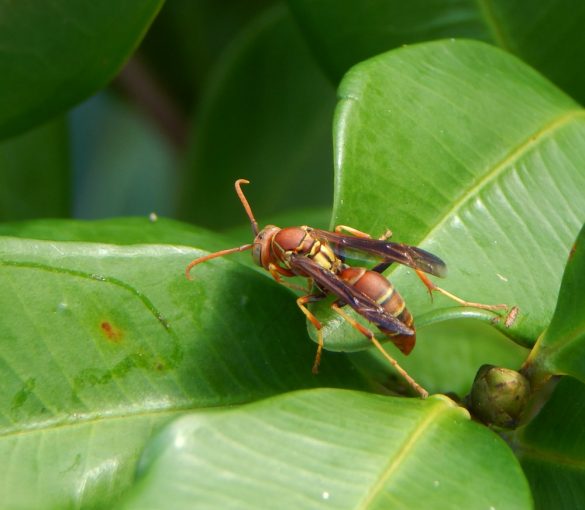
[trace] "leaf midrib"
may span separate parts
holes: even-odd
[[[434,423],[437,416],[452,411],[452,407],[446,407],[443,402],[436,402],[434,408],[425,417],[412,431],[395,455],[392,456],[380,475],[367,492],[365,497],[354,507],[359,510],[365,510],[371,507],[372,504],[383,491],[391,477],[399,468],[418,443],[420,438],[430,427]]]
[[[514,149],[509,152],[501,161],[496,163],[492,168],[487,170],[480,179],[458,198],[444,214],[442,218],[422,237],[419,244],[432,238],[435,234],[443,228],[445,224],[455,216],[459,210],[491,182],[501,175],[506,169],[511,167],[511,164],[525,154],[545,138],[561,127],[567,124],[572,120],[579,117],[585,118],[585,110],[579,109],[577,110],[569,110],[564,114],[553,119],[548,123],[528,137]]]
[[[134,411],[125,411],[117,413],[109,413],[106,415],[99,411],[92,413],[71,413],[66,416],[58,417],[40,422],[24,427],[19,428],[15,427],[7,428],[2,432],[0,428],[0,442],[11,437],[40,433],[62,429],[72,428],[103,423],[110,423],[119,420],[124,420],[140,418],[151,419],[156,416],[162,416],[167,415],[170,417],[177,414],[196,411],[199,412],[211,411],[215,409],[224,409],[226,405],[225,401],[214,404],[210,404],[201,402],[197,403],[192,400],[186,400],[182,403],[159,408],[151,407]],[[232,402],[229,405],[233,407],[240,404]]]

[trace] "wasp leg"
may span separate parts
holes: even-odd
[[[355,236],[356,237],[367,238],[371,238],[371,235],[355,228],[344,225],[338,225],[334,228],[336,233],[341,233],[345,232]],[[390,229],[386,229],[386,231],[377,239],[383,241],[389,239],[393,234]]]
[[[416,273],[428,290],[431,295],[434,290],[453,300],[463,306],[471,307],[493,311],[502,310],[508,310],[511,308],[505,304],[490,305],[468,301],[467,301],[434,284],[421,270],[415,270]],[[515,316],[518,314],[517,307],[513,307],[510,313],[512,313],[514,308],[516,308]]]
[[[305,287],[283,280],[281,274],[278,270],[278,266],[273,264],[269,264],[269,271],[271,275],[276,282],[293,290],[299,291],[305,293],[310,291],[312,287],[312,281],[309,277],[307,280],[307,286]]]
[[[315,328],[317,333],[318,341],[318,345],[317,350],[312,368],[312,373],[317,374],[321,359],[324,342],[323,343],[322,325],[318,319],[311,313],[305,305],[310,302],[315,302],[319,301],[325,297],[324,295],[318,295],[311,294],[297,298],[296,302],[298,306]]]
[[[372,343],[395,369],[407,382],[423,399],[428,397],[428,392],[417,383],[398,363],[394,358],[389,355],[380,343],[375,337],[372,331],[368,329],[347,314],[335,303],[330,306],[334,311],[340,315],[353,327],[365,336],[369,338]]]
[[[379,236],[378,240],[384,241],[391,238],[393,234],[393,233],[390,229],[386,229],[386,231],[380,236]]]

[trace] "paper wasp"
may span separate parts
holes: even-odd
[[[249,183],[245,178],[235,181],[235,189],[251,223],[255,238],[252,243],[210,254],[196,259],[189,263],[186,269],[186,276],[190,279],[190,271],[196,265],[227,254],[251,250],[255,263],[267,270],[277,282],[298,290],[300,287],[285,281],[283,277],[301,276],[308,279],[309,285],[315,284],[317,290],[297,298],[297,305],[317,330],[318,346],[312,372],[317,373],[323,347],[322,325],[306,305],[331,294],[337,298],[330,307],[357,330],[368,338],[409,384],[424,398],[429,395],[386,351],[371,331],[347,314],[341,307],[348,305],[369,322],[373,324],[405,354],[409,354],[415,345],[415,330],[412,317],[406,308],[404,301],[388,280],[380,274],[391,264],[395,262],[413,268],[430,292],[438,291],[462,305],[491,310],[508,309],[507,305],[486,305],[466,301],[433,284],[424,273],[442,277],[446,275],[446,265],[441,259],[426,251],[413,246],[388,241],[389,231],[379,239],[373,239],[367,234],[343,225],[337,226],[334,232],[317,229],[306,226],[282,228],[269,225],[260,230],[240,185]],[[346,257],[375,260],[378,264],[371,269],[351,266],[345,263]]]

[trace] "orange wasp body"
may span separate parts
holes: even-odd
[[[392,263],[396,262],[413,268],[430,291],[438,291],[464,305],[491,310],[506,309],[507,305],[486,305],[465,301],[434,285],[423,273],[441,276],[446,275],[446,265],[440,258],[417,247],[388,241],[389,231],[379,239],[373,239],[369,235],[347,226],[340,225],[332,232],[306,226],[281,228],[271,225],[260,230],[241,188],[241,184],[248,184],[248,180],[238,179],[235,184],[236,191],[250,220],[255,237],[253,243],[213,253],[193,260],[186,268],[186,274],[189,279],[192,267],[203,262],[232,253],[251,250],[255,262],[270,272],[276,281],[292,288],[299,289],[295,285],[284,281],[283,277],[301,276],[319,289],[297,298],[297,305],[317,330],[318,348],[312,371],[317,372],[323,348],[322,325],[306,305],[332,293],[337,299],[330,307],[372,342],[405,380],[424,398],[429,395],[386,351],[371,331],[347,314],[341,307],[348,305],[368,321],[373,324],[405,354],[409,354],[415,345],[415,331],[412,316],[408,311],[402,298],[387,279],[380,274]],[[372,269],[350,266],[345,263],[345,258],[355,253],[364,254],[369,258],[380,262]]]

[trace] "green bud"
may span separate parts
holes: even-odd
[[[479,370],[475,378],[469,399],[469,407],[471,412],[484,423],[504,428],[515,428],[526,406],[530,393],[530,384],[526,377],[514,370],[487,365],[483,365]]]

